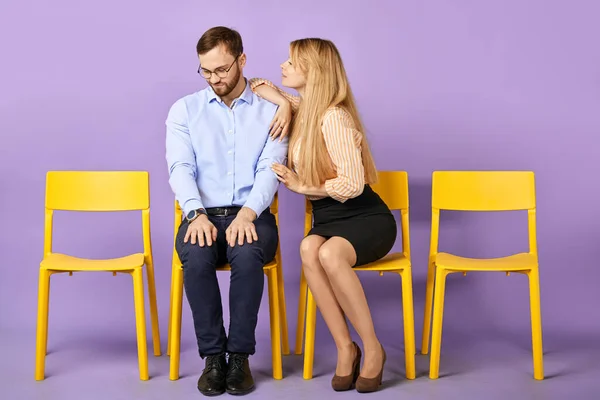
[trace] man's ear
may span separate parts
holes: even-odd
[[[239,58],[240,65],[240,69],[241,68],[245,67],[246,61],[246,54],[244,53],[242,53]]]

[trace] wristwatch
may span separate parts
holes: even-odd
[[[193,210],[189,212],[186,216],[187,221],[190,222],[191,222],[198,218],[201,214],[207,215],[207,213],[205,209],[201,208],[199,209]]]

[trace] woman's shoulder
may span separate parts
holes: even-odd
[[[336,106],[332,106],[334,107],[329,107],[323,116],[323,125],[341,128],[341,127],[348,128],[356,129],[356,125],[352,116],[344,107]]]
[[[355,124],[353,119],[349,112],[344,108],[340,106],[331,106],[325,111],[323,118],[323,123],[325,124],[334,123],[341,124],[355,128]]]

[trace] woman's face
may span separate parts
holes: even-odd
[[[280,65],[282,72],[282,86],[298,90],[299,89],[303,89],[306,84],[306,77],[304,73],[298,67],[293,64],[290,56],[285,62]]]

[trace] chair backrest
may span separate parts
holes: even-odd
[[[372,189],[377,193],[391,210],[399,210],[401,217],[402,249],[407,258],[410,258],[409,216],[408,175],[406,171],[378,171],[378,182],[372,185]],[[305,235],[307,235],[312,226],[312,205],[307,198],[305,209]]]
[[[430,255],[437,253],[439,230],[439,218],[440,210],[469,211],[507,211],[528,210],[529,243],[530,253],[537,253],[536,236],[536,208],[535,177],[533,171],[434,171],[432,177],[432,222]]]
[[[144,171],[51,171],[47,173],[46,186],[46,208],[53,210],[88,211],[123,211],[148,209],[150,205],[149,186],[149,173]]]
[[[536,208],[534,173],[530,171],[434,171],[432,178],[432,206],[438,209],[468,211],[494,211],[528,210]]]
[[[410,245],[409,222],[409,194],[408,175],[406,171],[378,171],[378,181],[372,185],[372,189],[377,193],[391,210],[399,210],[401,218],[402,250],[406,257],[410,260]]]
[[[372,189],[377,193],[391,210],[403,210],[409,208],[408,185],[408,174],[404,171],[378,171],[378,182],[372,185]]]
[[[178,230],[183,218],[183,212],[177,200],[174,200],[174,226],[172,262],[173,266],[181,266],[181,262],[178,256],[175,246],[175,241],[177,236]],[[278,193],[276,192],[273,200],[270,206],[270,211],[274,216],[276,220],[277,225],[279,226],[278,201]],[[281,263],[281,257],[279,243],[277,248],[276,259],[279,265]]]
[[[46,178],[46,189],[45,206],[46,210],[45,237],[45,253],[52,252],[52,223],[54,210],[103,212],[141,210],[143,218],[144,251],[146,255],[150,254],[149,213],[150,204],[149,185],[149,173],[145,171],[48,171]]]

